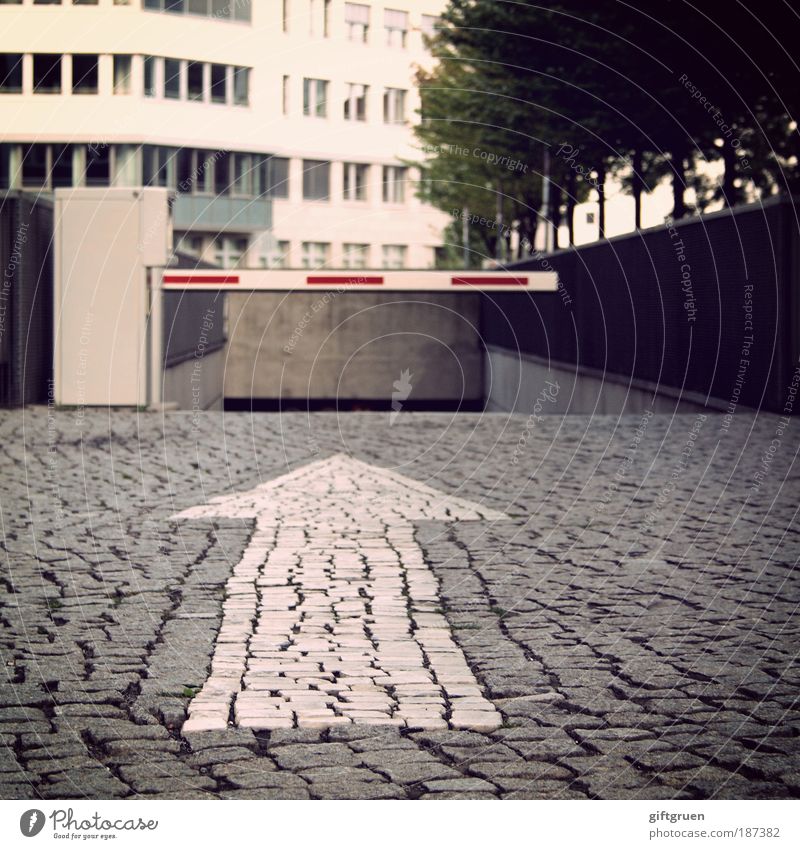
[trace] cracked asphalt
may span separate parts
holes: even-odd
[[[10,799],[149,798],[433,799],[460,798],[795,798],[800,796],[800,713],[798,709],[798,424],[738,410],[730,426],[719,416],[583,417],[402,413],[394,424],[383,413],[214,414],[28,410],[0,412],[2,453],[0,631],[4,677],[0,685],[0,797]],[[181,733],[189,704],[208,677],[228,580],[253,535],[253,519],[174,519],[176,512],[247,489],[338,451],[505,514],[503,521],[414,521],[414,537],[438,583],[441,611],[484,695],[502,715],[502,724],[490,732],[353,724],[324,728],[241,729]]]

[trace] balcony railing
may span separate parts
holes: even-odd
[[[244,232],[265,230],[271,228],[272,216],[271,201],[266,198],[239,198],[222,196],[180,195],[175,198],[173,206],[173,225],[178,230],[212,230],[216,232],[229,231]]]

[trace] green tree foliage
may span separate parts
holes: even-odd
[[[418,71],[422,108],[417,134],[428,163],[424,168],[423,197],[457,217],[461,209],[494,223],[469,234],[476,256],[502,256],[510,223],[519,234],[523,253],[529,252],[542,216],[544,162],[549,158],[550,204],[544,215],[552,228],[565,220],[571,235],[574,206],[591,195],[600,200],[600,234],[604,227],[603,187],[608,173],[617,176],[636,201],[636,227],[640,224],[641,196],[666,178],[672,182],[675,218],[687,214],[686,188],[694,188],[698,210],[718,200],[730,205],[753,197],[754,192],[794,191],[800,179],[796,117],[800,104],[798,70],[786,45],[799,43],[800,18],[783,3],[690,4],[687,0],[641,0],[635,4],[614,0],[602,4],[585,0],[451,0],[431,47],[437,62],[432,71]],[[720,161],[725,168],[720,181],[710,180],[698,163]],[[449,238],[460,239],[455,220]]]

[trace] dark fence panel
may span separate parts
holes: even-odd
[[[53,208],[50,200],[16,192],[0,193],[0,322],[0,406],[11,406],[46,402],[48,397],[48,381],[52,373],[53,269],[52,252],[53,228]]]
[[[696,218],[682,219],[670,227],[657,228],[514,264],[511,268],[540,270],[550,265],[557,271],[563,288],[557,293],[483,295],[482,328],[485,343],[700,395],[726,404],[737,403],[781,413],[800,353],[798,326],[798,202],[787,198]]]

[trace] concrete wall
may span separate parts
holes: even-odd
[[[315,293],[234,293],[228,295],[228,351],[224,381],[225,399],[318,399],[389,400],[403,371],[412,373],[406,407],[437,401],[478,403],[482,398],[482,354],[479,337],[480,302],[477,294],[365,293],[332,291]]]
[[[548,362],[542,358],[491,346],[486,352],[484,382],[486,393],[486,410],[493,411],[545,414],[622,414],[643,413],[646,409],[658,413],[683,413],[696,412],[706,409],[703,399],[690,393],[679,395],[678,391],[663,386],[658,390],[644,382],[561,363]]]
[[[168,405],[175,405],[182,410],[220,410],[223,404],[222,391],[225,362],[225,348],[219,348],[198,359],[193,357],[165,369],[163,393],[164,403]]]

